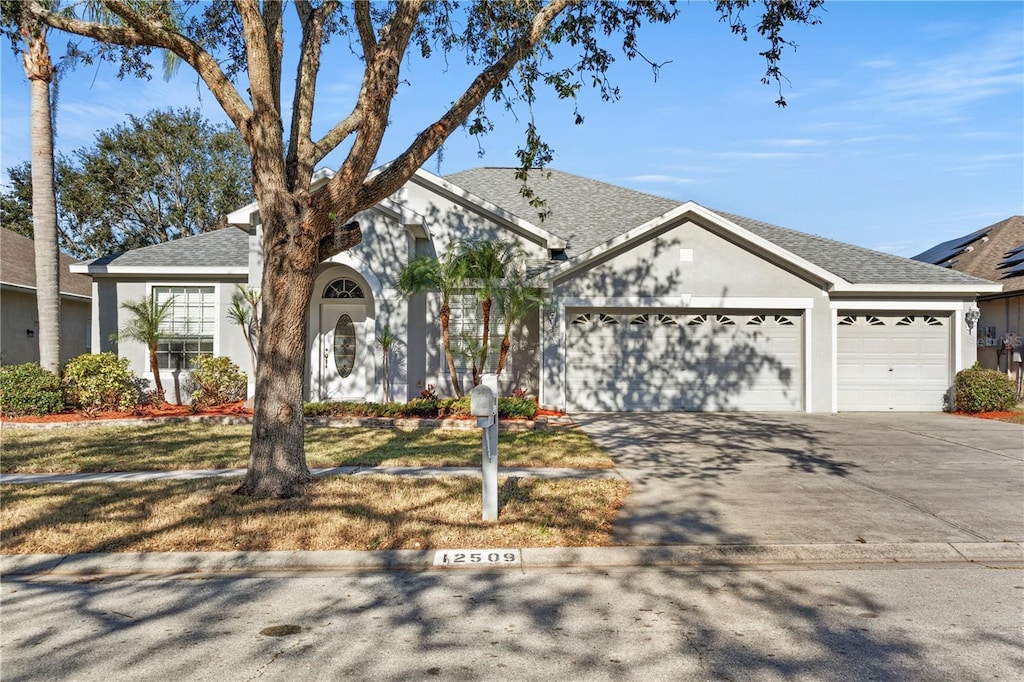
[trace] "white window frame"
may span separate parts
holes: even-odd
[[[212,287],[213,291],[212,346],[212,355],[216,358],[220,353],[220,332],[223,313],[220,294],[220,283],[216,282],[186,281],[175,281],[171,282],[161,281],[147,282],[146,299],[151,301],[154,294],[154,290],[160,288],[189,287]],[[161,368],[161,372],[173,372],[175,368]],[[181,367],[183,371],[188,371],[191,367]],[[148,350],[146,365],[148,370]]]

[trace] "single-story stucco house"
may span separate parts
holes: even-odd
[[[451,394],[440,339],[438,295],[425,294],[406,299],[395,288],[400,269],[414,254],[442,255],[460,239],[511,240],[519,244],[547,302],[514,336],[513,352],[500,382],[504,393],[520,387],[537,396],[543,407],[575,411],[735,410],[833,412],[838,411],[942,410],[956,372],[975,363],[977,343],[964,318],[979,294],[998,292],[997,284],[954,271],[778,227],[688,202],[682,203],[554,170],[535,171],[528,182],[548,213],[542,221],[509,168],[478,168],[440,177],[421,170],[395,195],[357,217],[363,231],[363,243],[320,264],[308,322],[306,399],[383,400],[382,356],[374,341],[386,326],[401,343],[401,361],[394,364],[390,381],[396,401],[416,397],[429,385]],[[242,332],[226,314],[239,286],[260,286],[262,233],[256,204],[232,212],[225,229],[95,260],[78,268],[93,277],[93,339],[96,350],[117,350],[142,377],[148,374],[145,348],[135,343],[113,344],[109,335],[126,321],[119,304],[155,293],[157,298],[176,297],[169,329],[179,337],[162,345],[160,362],[170,375],[176,363],[202,351],[230,357],[246,370],[250,362]],[[455,316],[475,308],[468,297],[454,304]],[[319,170],[315,183],[325,182],[333,173]]]
[[[0,366],[39,362],[37,291],[35,269],[34,240],[0,227]],[[69,268],[79,262],[64,254],[60,254],[61,336],[61,363],[66,364],[68,360],[92,351],[91,312],[92,281],[85,274],[73,273]]]
[[[939,244],[912,258],[978,277],[995,281],[1002,285],[999,292],[978,294],[980,317],[978,324],[978,362],[984,367],[1013,373],[1020,369],[1023,350],[1020,339],[1024,338],[1024,216],[1013,216],[968,234]]]

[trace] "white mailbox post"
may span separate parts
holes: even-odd
[[[497,476],[498,460],[497,445],[498,441],[497,374],[483,374],[480,385],[473,388],[470,393],[470,415],[476,417],[477,426],[482,429],[482,479],[483,521],[496,521],[498,517],[498,507]]]

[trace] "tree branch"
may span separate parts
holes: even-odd
[[[314,9],[308,2],[300,1],[295,5],[302,27],[302,38],[292,110],[292,118],[286,164],[289,185],[296,187],[308,185],[316,164],[323,157],[316,154],[316,146],[312,143],[311,134],[317,76],[321,62],[324,25],[331,13],[337,10],[338,3],[332,0]]]
[[[364,63],[368,64],[376,58],[377,43],[369,11],[369,0],[356,0],[354,10],[355,21],[363,50],[364,58]]]
[[[422,0],[409,0],[398,4],[392,17],[380,32],[382,39],[373,50],[374,59],[366,62],[361,90],[353,114],[360,118],[352,148],[337,173],[329,182],[321,196],[328,207],[344,207],[340,213],[358,212],[353,203],[357,198],[351,189],[359,185],[371,169],[388,123],[390,109],[398,84],[400,65],[423,5]]]
[[[52,12],[37,2],[27,2],[29,12],[39,21],[60,30],[100,41],[129,47],[146,46],[167,49],[191,65],[198,73],[239,131],[245,130],[251,111],[213,57],[196,43],[154,21],[148,20],[121,0],[105,0],[104,5],[123,21],[125,25],[115,25],[86,21]]]
[[[399,189],[409,177],[429,159],[450,135],[480,103],[492,89],[504,80],[519,61],[531,51],[557,16],[570,4],[573,0],[553,0],[535,15],[528,30],[523,32],[493,64],[480,73],[459,99],[455,102],[443,116],[420,132],[409,148],[397,157],[379,173],[365,181],[360,190],[355,211],[359,211],[374,205]]]

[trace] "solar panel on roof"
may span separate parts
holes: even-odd
[[[1012,254],[1005,258],[998,264],[998,268],[1010,267],[1019,263],[1024,262],[1024,251],[1023,251],[1016,254]]]
[[[984,236],[989,232],[989,228],[984,228],[968,235],[944,242],[935,246],[911,259],[933,264],[939,264],[963,252],[964,248]]]
[[[1022,262],[1017,264],[1005,271],[1003,275],[1003,279],[1016,276],[1024,275],[1024,262]]]
[[[1024,253],[1024,244],[1019,245],[1013,248],[1008,251],[1008,255],[1011,255],[1020,253]]]

